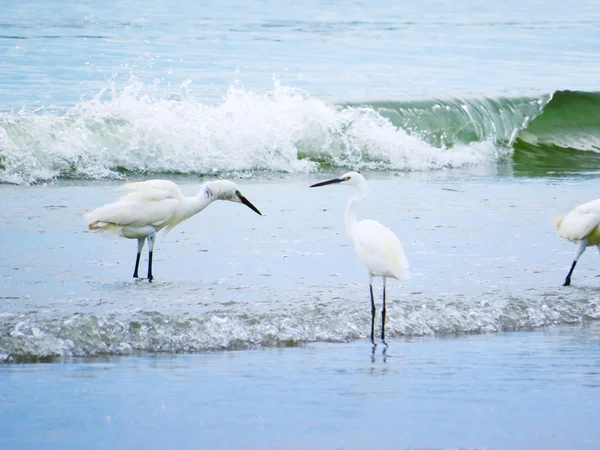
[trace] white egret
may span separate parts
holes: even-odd
[[[243,204],[247,206],[258,214],[262,215],[254,205],[242,195],[237,185],[227,180],[208,181],[202,185],[197,195],[192,197],[185,197],[178,186],[173,182],[166,180],[150,180],[146,181],[125,184],[124,188],[133,190],[113,203],[102,206],[88,213],[84,216],[90,231],[112,232],[126,238],[138,240],[138,247],[133,277],[138,279],[138,270],[141,252],[147,239],[149,248],[147,281],[152,282],[152,260],[156,233],[165,227],[165,234],[180,223],[203,210],[215,200],[225,200]]]
[[[600,252],[600,198],[578,206],[566,216],[557,220],[556,225],[560,237],[567,239],[577,245],[576,255],[563,285],[568,286],[571,282],[571,277],[578,260],[588,246],[597,246]]]
[[[357,189],[357,195],[351,198],[347,205],[345,213],[345,225],[347,233],[359,258],[368,270],[372,317],[371,324],[371,340],[374,345],[374,326],[376,310],[373,293],[373,276],[379,276],[383,278],[382,332],[381,331],[382,340],[385,344],[386,296],[386,278],[407,279],[409,275],[409,265],[401,243],[397,236],[389,229],[376,221],[367,219],[358,221],[357,214],[359,208],[368,195],[368,187],[365,178],[357,172],[348,172],[340,177],[317,183],[309,187],[318,187],[336,183],[349,184]]]

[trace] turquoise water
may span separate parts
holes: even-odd
[[[597,448],[600,438],[594,420],[598,415],[597,320],[600,314],[596,253],[583,254],[569,289],[561,286],[576,249],[556,236],[552,220],[597,195],[600,140],[600,8],[593,2],[377,2],[114,2],[89,1],[67,6],[59,2],[3,2],[0,23],[0,345],[0,413],[10,432],[0,434],[0,448],[58,447],[309,448]],[[157,240],[154,283],[131,280],[136,243],[89,234],[82,214],[119,196],[121,182],[162,177],[177,181],[188,196],[196,192],[201,181],[220,177],[232,178],[266,217],[257,216],[233,204],[216,204]],[[350,170],[362,170],[373,192],[359,215],[382,221],[400,236],[411,265],[412,279],[388,285],[388,350],[370,351],[367,278],[344,234],[342,214],[350,192],[341,188],[310,190],[308,185]]]
[[[338,167],[383,170],[434,170],[508,162],[527,175],[599,169],[595,154],[600,147],[599,98],[596,74],[600,68],[599,10],[593,2],[539,4],[535,2],[498,2],[484,6],[477,2],[377,3],[258,3],[122,2],[113,5],[92,1],[68,8],[47,2],[8,2],[0,26],[0,182],[25,184],[61,178],[118,179],[129,173],[252,174],[256,171],[303,173]]]
[[[236,79],[251,91],[264,92],[272,86],[272,76],[276,74],[284,85],[303,89],[317,98],[338,101],[375,100],[401,100],[443,97],[518,95],[559,90],[595,90],[599,63],[598,8],[594,2],[550,3],[510,1],[485,4],[471,0],[457,4],[439,1],[370,4],[359,2],[262,2],[249,5],[245,2],[160,2],[122,1],[109,4],[99,1],[88,1],[65,8],[60,2],[8,1],[3,4],[0,51],[2,66],[0,104],[6,108],[68,107],[78,102],[81,96],[93,97],[113,79],[119,89],[134,77],[150,89],[156,86],[162,93],[179,92],[180,84],[191,79],[195,99],[217,103]]]
[[[443,339],[419,339],[393,342],[384,356],[379,349],[371,358],[367,343],[311,345],[292,349],[274,349],[166,357],[108,358],[49,365],[15,365],[0,371],[0,411],[7,431],[0,436],[0,445],[10,448],[81,448],[82,443],[95,448],[241,448],[407,448],[456,448],[597,449],[598,433],[594,419],[598,414],[599,362],[598,326],[587,328],[558,327],[550,331]]]

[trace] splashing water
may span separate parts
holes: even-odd
[[[151,88],[138,83],[129,83],[120,93],[113,87],[109,92],[103,91],[90,101],[83,101],[61,115],[47,112],[12,112],[0,114],[0,182],[22,184],[57,178],[83,178],[87,179],[120,178],[127,172],[149,173],[212,174],[222,172],[249,172],[259,170],[294,173],[315,171],[321,168],[350,167],[358,169],[425,170],[481,164],[498,159],[500,150],[490,141],[455,146],[451,149],[436,147],[417,137],[410,136],[370,106],[331,105],[299,90],[281,85],[275,80],[273,90],[261,95],[249,91],[238,85],[231,85],[221,104],[211,105],[199,103],[189,96],[188,81],[181,86],[181,93],[161,97]]]

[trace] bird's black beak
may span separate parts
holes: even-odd
[[[262,213],[246,198],[242,195],[241,194],[237,194],[242,204],[246,205],[248,207],[258,214],[262,216]]]
[[[334,178],[336,179],[332,179],[316,183],[310,186],[311,188],[314,187],[318,187],[327,185],[331,184],[340,183],[346,181],[346,178]]]

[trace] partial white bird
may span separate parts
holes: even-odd
[[[578,206],[566,216],[557,220],[555,224],[561,238],[564,238],[578,245],[575,257],[563,286],[568,286],[571,282],[571,277],[578,260],[588,246],[597,246],[600,252],[600,198]]]
[[[90,231],[112,232],[126,238],[138,240],[138,247],[133,277],[138,279],[138,271],[140,256],[146,240],[148,240],[149,252],[147,281],[152,282],[152,260],[156,233],[165,227],[165,234],[180,223],[203,210],[215,200],[225,200],[244,204],[261,216],[260,211],[248,200],[241,193],[237,185],[227,180],[208,181],[202,185],[198,194],[192,197],[185,197],[178,186],[173,182],[166,180],[150,180],[127,184],[123,187],[132,191],[115,202],[98,208],[88,213],[84,216]]]
[[[369,281],[372,317],[371,326],[371,340],[374,345],[374,326],[376,310],[374,301],[372,281],[374,276],[379,276],[383,278],[382,332],[381,338],[385,345],[386,295],[386,281],[387,277],[403,280],[409,278],[409,264],[400,241],[396,235],[389,229],[376,221],[367,219],[361,221],[357,221],[357,213],[359,208],[368,195],[368,187],[365,178],[357,172],[348,172],[340,177],[317,183],[309,187],[318,187],[336,183],[349,184],[357,189],[357,195],[351,198],[347,205],[345,213],[345,224],[346,230],[360,260],[367,268],[369,275]]]

